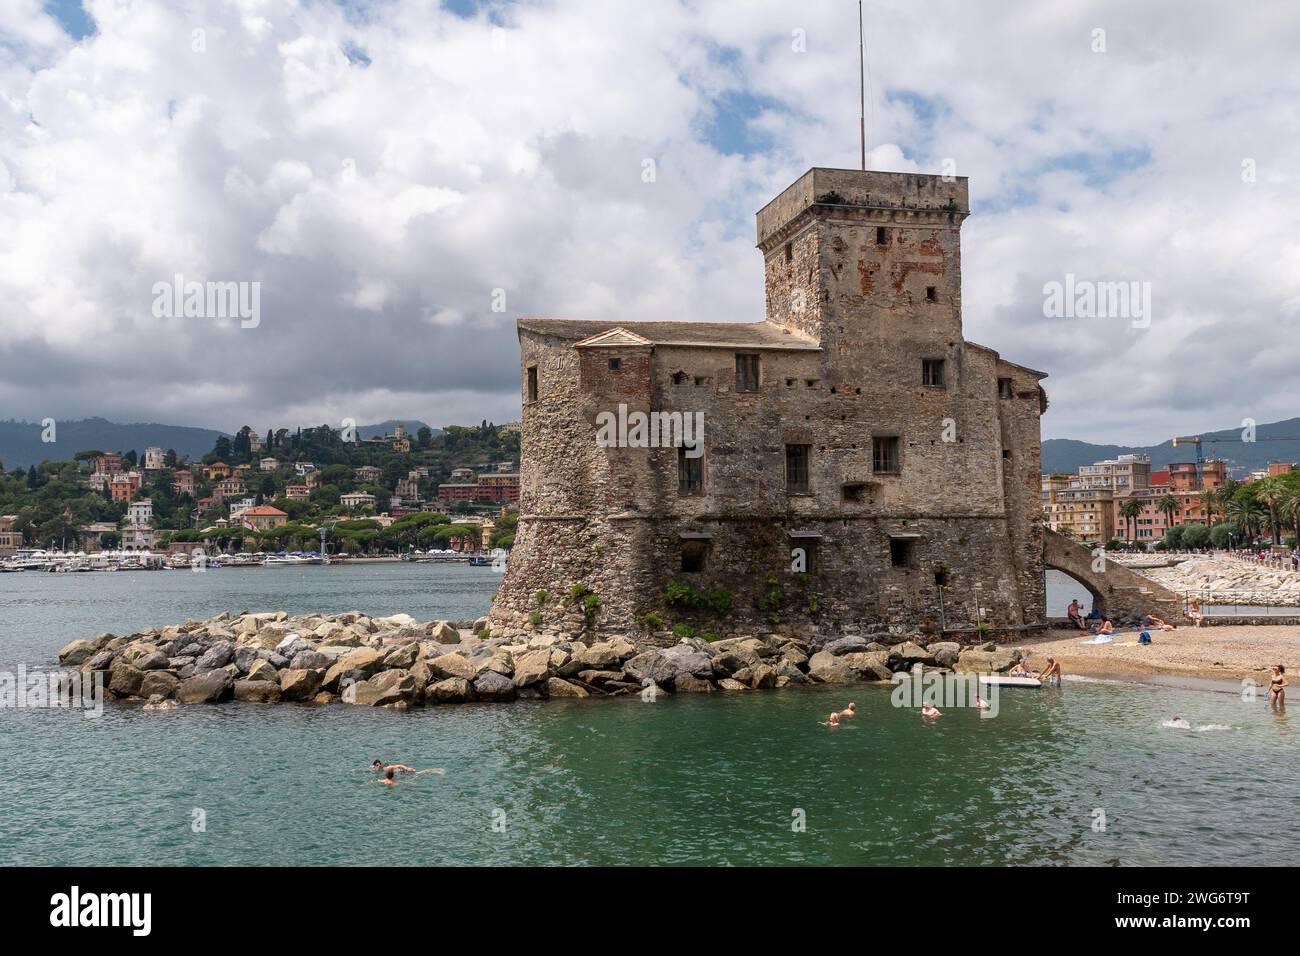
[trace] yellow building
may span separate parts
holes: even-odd
[[[238,516],[239,523],[251,530],[261,531],[276,528],[286,524],[289,514],[273,507],[264,505],[242,510]]]

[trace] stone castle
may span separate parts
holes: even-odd
[[[518,321],[523,405],[520,522],[491,617],[494,628],[625,633],[646,640],[676,640],[668,631],[724,636],[785,629],[928,635],[1039,624],[1045,619],[1039,421],[1046,404],[1040,373],[962,338],[960,228],[969,211],[966,179],[814,167],[757,213],[757,241],[765,263],[765,320],[756,323],[575,321],[527,317]],[[703,441],[690,449],[662,441],[598,442],[602,421],[639,412],[702,414]]]

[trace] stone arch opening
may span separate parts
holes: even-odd
[[[1064,620],[1067,616],[1067,608],[1072,598],[1078,597],[1084,607],[1085,616],[1094,610],[1103,615],[1108,615],[1106,596],[1091,582],[1066,568],[1045,563],[1044,568],[1045,585],[1044,589],[1046,604],[1045,612],[1048,619]]]

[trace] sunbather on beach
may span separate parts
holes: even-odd
[[[1087,630],[1087,626],[1082,611],[1082,604],[1076,599],[1071,602],[1067,609],[1067,615],[1070,621],[1081,630]]]
[[[1114,630],[1113,622],[1107,617],[1103,617],[1101,620],[1101,624],[1097,631],[1098,635],[1108,635],[1113,634]]]

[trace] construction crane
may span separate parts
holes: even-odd
[[[1204,487],[1204,476],[1203,472],[1204,466],[1203,445],[1201,436],[1184,436],[1172,438],[1172,445],[1175,447],[1190,444],[1195,445],[1196,453],[1196,463],[1197,483],[1198,487]]]

